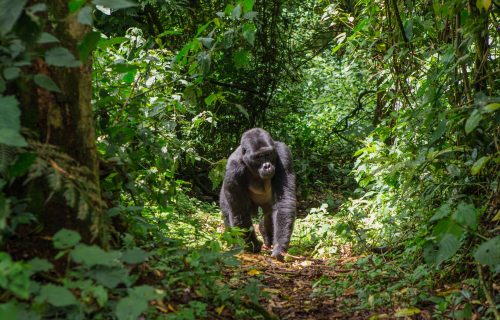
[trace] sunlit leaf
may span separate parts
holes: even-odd
[[[93,4],[116,10],[121,9],[137,6],[137,4],[131,1],[125,0],[92,0]]]
[[[482,118],[482,116],[479,110],[475,109],[471,114],[467,120],[465,124],[465,130],[466,134],[468,134],[474,130],[478,125]]]
[[[487,105],[483,108],[483,112],[488,113],[494,112],[495,111],[499,109],[500,109],[500,103],[492,103]]]
[[[471,174],[473,175],[477,175],[488,162],[491,158],[490,156],[483,156],[475,162],[471,168]]]
[[[421,310],[415,307],[411,307],[409,308],[404,308],[397,310],[395,314],[393,315],[396,317],[409,317],[420,313],[421,311]]]

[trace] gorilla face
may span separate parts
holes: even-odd
[[[276,153],[273,140],[267,132],[262,130],[249,130],[242,136],[241,143],[243,157],[242,159],[246,166],[254,176],[259,177],[265,180],[272,179],[275,173],[275,163]]]

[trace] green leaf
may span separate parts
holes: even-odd
[[[122,267],[116,267],[112,268],[106,267],[94,267],[90,272],[89,270],[88,276],[96,280],[100,284],[110,289],[115,288],[118,284],[123,283],[127,283],[128,279],[128,273],[126,269]]]
[[[245,0],[242,2],[243,8],[243,10],[245,13],[251,11],[253,8],[254,4],[254,0]]]
[[[19,132],[21,128],[20,121],[20,111],[18,107],[18,103],[17,99],[13,96],[0,96],[0,108],[2,116],[0,118],[0,144],[2,143],[6,145],[14,146],[23,147],[27,146],[25,139],[21,136]]]
[[[15,303],[16,302],[11,301],[11,302],[0,304],[0,319],[18,319],[17,311],[17,307]]]
[[[240,19],[242,11],[242,9],[240,5],[238,5],[232,10],[231,15],[232,19],[236,20]]]
[[[158,299],[162,297],[164,295],[162,291],[155,289],[155,288],[148,285],[140,285],[142,286],[138,286],[128,289],[129,295],[130,296],[138,297],[139,298],[143,298],[149,301],[150,300]]]
[[[56,249],[66,249],[74,246],[80,242],[81,238],[81,237],[78,232],[71,230],[65,229],[63,228],[56,233],[53,238],[53,244]]]
[[[250,62],[250,53],[246,50],[241,49],[241,50],[236,51],[233,55],[233,60],[234,64],[237,69],[244,68],[248,66]]]
[[[473,255],[476,261],[484,265],[488,265],[495,273],[500,273],[500,236],[497,236],[487,241],[482,243],[475,251]]]
[[[249,44],[253,46],[255,41],[255,35],[257,30],[255,25],[252,23],[246,23],[242,28],[242,33],[244,38]]]
[[[89,267],[97,265],[108,266],[113,266],[120,265],[119,260],[121,253],[117,251],[111,251],[107,252],[95,245],[90,246],[82,244],[79,244],[71,253],[71,257],[76,263],[80,263]]]
[[[235,104],[235,105],[240,112],[241,113],[245,116],[246,119],[249,119],[249,114],[248,112],[243,106],[239,104]]]
[[[31,270],[29,270],[33,273],[40,272],[44,272],[52,269],[54,265],[47,260],[45,259],[36,258],[31,259],[28,263],[31,267]]]
[[[43,286],[40,292],[38,299],[42,301],[45,301],[54,306],[59,307],[63,307],[77,304],[78,303],[71,291],[64,287],[60,286],[56,286],[51,284],[48,284]]]
[[[457,239],[461,239],[464,233],[464,232],[463,228],[450,218],[446,218],[448,219],[443,219],[439,221],[433,229],[433,236],[437,238],[436,239],[440,240],[444,236],[447,234],[451,234],[455,236]]]
[[[0,0],[0,35],[4,35],[11,31],[11,30],[21,14],[28,0]]]
[[[456,222],[473,230],[477,228],[479,220],[479,215],[478,211],[473,204],[467,204],[464,202],[460,202],[456,210],[453,214],[452,217]]]
[[[415,307],[411,307],[409,308],[404,308],[397,310],[395,314],[393,315],[396,317],[409,317],[420,313],[421,311],[421,310]]]
[[[39,44],[56,43],[60,41],[57,38],[51,34],[44,32],[43,31],[40,35],[40,36],[37,41],[38,45]]]
[[[116,44],[120,44],[125,42],[129,40],[128,39],[124,37],[116,37],[108,39],[102,38],[101,38],[96,46],[102,49],[112,46]]]
[[[500,103],[491,103],[493,104],[489,104],[484,107],[483,110],[484,113],[490,113],[495,111],[499,109],[500,109]]]
[[[31,166],[35,161],[37,157],[38,156],[34,153],[30,153],[26,152],[18,155],[18,157],[15,163],[10,167],[9,172],[10,176],[13,177],[17,177],[22,176],[28,172]]]
[[[61,47],[56,47],[46,51],[45,56],[45,60],[47,64],[59,67],[77,67],[81,66],[81,62],[75,59],[73,55],[68,49]]]
[[[58,92],[60,93],[61,91],[59,87],[57,85],[51,78],[44,74],[36,74],[33,79],[36,84],[42,88],[43,88],[49,91]]]
[[[19,77],[20,73],[20,68],[16,67],[9,67],[3,70],[3,73],[5,80],[13,80]]]
[[[490,156],[483,156],[475,162],[471,168],[471,174],[473,175],[477,175],[488,162],[491,158]]]
[[[5,128],[0,128],[0,144],[4,143],[2,144],[18,147],[25,147],[28,145],[26,141],[22,135],[17,131],[11,129]]]
[[[466,134],[468,134],[474,130],[478,125],[482,118],[482,116],[479,110],[475,109],[471,114],[467,120],[465,124],[465,130]]]
[[[451,211],[451,209],[449,203],[446,203],[437,209],[435,214],[431,217],[430,221],[436,221],[448,216]]]
[[[108,300],[108,292],[103,286],[99,285],[95,285],[91,287],[90,287],[83,292],[83,294],[89,294],[93,297],[94,297],[96,301],[100,307],[104,307],[106,304]]]
[[[126,0],[93,0],[92,2],[93,4],[116,10],[121,9],[137,6],[137,4],[133,2]]]
[[[439,266],[443,262],[447,260],[453,256],[459,250],[461,246],[461,242],[452,234],[445,234],[439,242],[438,244],[438,248],[435,260],[435,263]]]
[[[79,44],[78,49],[81,62],[82,61],[86,62],[88,58],[89,55],[96,49],[97,45],[101,38],[101,33],[99,32],[88,32],[82,42]]]
[[[79,23],[85,25],[90,25],[90,27],[93,23],[93,18],[92,14],[93,8],[90,6],[88,5],[84,7],[78,12],[77,19]]]
[[[71,0],[70,2],[69,0],[68,6],[70,13],[73,13],[80,9],[86,2],[88,0]]]
[[[123,253],[121,257],[121,261],[122,261],[129,264],[135,264],[143,262],[151,255],[147,252],[140,248],[132,248],[134,249],[127,250]]]
[[[147,299],[135,296],[130,296],[122,299],[117,303],[115,313],[118,319],[119,320],[136,320],[141,314],[147,310]]]

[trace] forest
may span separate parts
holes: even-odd
[[[493,0],[0,0],[0,320],[62,319],[173,320],[210,319],[500,319],[500,2]],[[259,159],[259,172],[248,159]]]

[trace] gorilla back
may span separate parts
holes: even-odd
[[[240,145],[229,157],[220,195],[220,204],[226,227],[239,227],[245,229],[245,235],[246,249],[253,252],[260,252],[262,244],[257,239],[252,223],[251,216],[257,214],[258,207],[262,208],[264,214],[259,224],[259,230],[267,247],[273,247],[272,256],[281,261],[289,245],[296,213],[296,199],[295,194],[296,180],[292,165],[291,153],[285,143],[273,140],[268,132],[260,128],[255,128],[247,131],[242,135]]]

